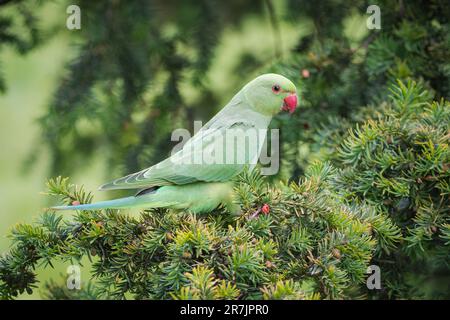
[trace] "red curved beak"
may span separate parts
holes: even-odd
[[[284,102],[282,108],[282,110],[287,111],[291,114],[294,112],[297,106],[297,95],[294,93],[293,93],[284,98]]]

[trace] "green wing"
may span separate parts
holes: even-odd
[[[180,185],[198,182],[220,182],[227,181],[242,171],[247,164],[246,162],[239,162],[228,164],[218,164],[214,163],[210,164],[194,162],[191,164],[186,163],[186,158],[197,159],[200,155],[202,160],[206,156],[211,155],[211,149],[218,140],[224,137],[229,129],[245,131],[252,128],[259,129],[267,129],[270,122],[271,118],[263,115],[247,107],[238,93],[233,99],[196,134],[189,140],[181,150],[170,157],[155,165],[139,172],[128,175],[101,186],[99,190],[120,189],[128,189],[149,188],[154,186],[175,185]],[[257,160],[261,149],[257,150],[246,151],[246,159]],[[242,151],[242,146],[234,146],[239,149],[234,151]],[[231,150],[224,150],[225,153]]]
[[[125,189],[148,188],[153,186],[176,185],[180,185],[202,181],[203,182],[221,182],[229,180],[243,170],[245,163],[218,164],[214,163],[208,164],[195,162],[194,159],[204,159],[204,157],[213,157],[214,143],[226,134],[227,129],[240,130],[247,130],[256,126],[255,122],[247,122],[242,120],[232,119],[218,127],[211,128],[206,126],[187,142],[183,148],[172,156],[153,166],[136,173],[131,174],[115,180],[100,187],[101,190],[118,189]],[[258,154],[252,154],[245,156],[249,158],[256,156]],[[187,163],[189,159],[191,163]]]

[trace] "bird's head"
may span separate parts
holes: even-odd
[[[244,94],[251,107],[255,110],[261,113],[272,116],[276,114],[280,111],[286,111],[290,113],[294,112],[297,106],[297,91],[295,86],[290,80],[283,76],[271,73],[272,74],[264,74],[256,78],[247,84],[244,88]]]

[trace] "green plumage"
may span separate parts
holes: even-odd
[[[67,206],[53,207],[57,210],[97,210],[105,208],[115,209],[130,208],[162,208],[183,209],[188,208],[193,212],[206,212],[215,209],[219,204],[223,204],[229,211],[236,211],[237,209],[233,203],[232,193],[233,187],[230,182],[220,183],[216,181],[211,183],[195,183],[183,185],[178,185],[164,186],[152,191],[140,195],[117,199],[98,202],[91,204],[85,204],[73,206]]]
[[[162,207],[178,209],[188,209],[194,212],[210,211],[222,203],[232,209],[232,185],[228,182],[243,170],[245,166],[254,167],[261,151],[266,135],[259,135],[267,129],[273,116],[281,110],[285,96],[296,94],[296,89],[293,83],[285,77],[274,74],[267,74],[258,77],[244,86],[222,110],[207,123],[190,139],[186,143],[181,150],[159,163],[141,171],[115,180],[101,186],[99,190],[124,189],[144,189],[155,188],[135,196],[85,205],[53,207],[60,210],[91,210],[105,208],[125,208],[134,207],[147,208]],[[230,140],[229,136],[238,138],[245,138],[241,142],[229,145],[225,143]],[[249,139],[249,143],[245,144],[245,139]],[[253,139],[256,131],[257,140]]]

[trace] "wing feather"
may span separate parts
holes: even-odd
[[[229,128],[247,131],[246,130],[252,128],[267,128],[271,118],[260,118],[258,122],[258,115],[254,114],[244,114],[238,112],[235,108],[239,103],[235,101],[229,108],[225,108],[206,124],[198,133],[188,140],[182,149],[170,157],[151,167],[115,180],[101,186],[99,190],[148,188],[153,186],[176,185],[188,184],[201,181],[206,182],[220,182],[227,181],[242,171],[246,164],[205,164],[187,163],[189,159],[204,159],[205,156],[211,156],[212,144],[217,142],[217,138],[223,138]]]

